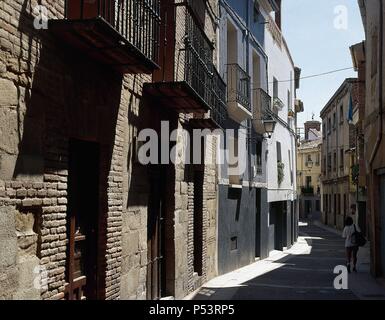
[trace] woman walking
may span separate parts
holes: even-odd
[[[345,227],[342,234],[342,237],[346,239],[345,242],[346,253],[347,259],[347,268],[349,273],[351,273],[351,262],[353,259],[353,271],[357,273],[357,256],[359,248],[359,246],[355,243],[354,236],[353,236],[356,232],[360,232],[360,231],[359,227],[355,225],[353,220],[352,217],[348,217],[345,223]]]

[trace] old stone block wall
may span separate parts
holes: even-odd
[[[192,292],[205,282],[217,275],[217,267],[216,254],[217,250],[216,235],[217,198],[216,177],[217,168],[215,164],[216,152],[216,139],[210,135],[206,141],[205,152],[213,158],[204,167],[203,197],[202,210],[202,231],[203,235],[202,252],[202,276],[198,277],[194,274],[194,189],[199,186],[194,186],[193,177],[194,166],[179,164],[175,165],[175,236],[175,297],[180,298]],[[185,6],[176,6],[176,18],[175,77],[176,81],[182,81],[184,77],[185,56],[184,51],[185,45],[184,41],[186,32],[186,15],[191,14]],[[204,32],[208,38],[213,42],[215,47],[217,27],[211,13],[205,7],[204,14]],[[193,115],[180,115],[179,128],[181,129],[188,124],[188,120]],[[211,6],[216,12],[218,9],[217,1],[210,0]],[[217,63],[216,58],[216,50],[214,49],[213,57],[215,66]],[[178,0],[175,3],[183,2]]]
[[[209,135],[206,139],[205,152],[206,157],[203,172],[204,177],[202,186],[195,185],[194,178],[194,165],[186,165],[182,164],[176,165],[175,186],[175,276],[175,298],[182,298],[195,290],[209,280],[217,275],[217,262],[216,255],[217,251],[216,234],[217,227],[216,223],[217,211],[217,173],[215,161],[216,157],[216,136]],[[200,277],[194,273],[194,210],[195,205],[199,205],[202,212],[202,274]],[[194,203],[196,188],[203,188],[203,199],[202,204],[198,204]]]
[[[134,141],[141,127],[149,126],[150,116],[154,117],[153,109],[146,108],[142,100],[142,87],[145,80],[137,77],[126,77],[124,84],[124,93],[122,99],[123,105],[127,106],[124,117],[125,121],[123,125],[124,139],[125,142],[123,155],[123,211],[122,218],[123,222],[122,231],[122,257],[120,291],[120,298],[133,300],[140,299],[146,299],[147,248],[147,225],[149,186],[147,168],[136,163],[134,157],[136,145]]]
[[[211,135],[208,146],[209,150],[208,154],[213,158],[209,159],[211,164],[206,166],[205,170],[204,191],[204,204],[205,220],[204,229],[205,233],[204,260],[204,282],[209,280],[218,275],[217,266],[217,221],[218,207],[217,203],[218,199],[218,187],[217,189],[218,173],[216,163],[217,154],[216,152],[218,143],[218,137]]]

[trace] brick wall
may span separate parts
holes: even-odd
[[[78,52],[63,45],[47,31],[38,31],[33,28],[33,17],[29,1],[16,0],[11,3],[0,2],[0,22],[1,26],[0,41],[1,120],[0,204],[2,211],[0,234],[13,243],[20,243],[4,253],[0,266],[2,298],[27,298],[60,299],[64,297],[66,249],[67,186],[68,166],[68,142],[71,137],[99,142],[101,147],[100,186],[100,241],[104,243],[105,251],[99,259],[104,269],[100,282],[104,289],[100,296],[107,299],[119,299],[121,294],[125,297],[142,298],[145,294],[144,278],[146,261],[143,256],[146,250],[146,211],[123,205],[124,198],[128,198],[124,191],[131,197],[140,196],[141,190],[132,191],[128,188],[127,147],[136,133],[131,133],[136,124],[127,125],[129,116],[137,112],[141,99],[141,86],[151,78],[140,76],[119,76],[112,71],[85,58]],[[40,265],[42,269],[41,276],[46,276],[48,286],[36,294],[31,281],[35,275],[34,268]],[[18,233],[14,220],[20,214],[35,220],[33,230]],[[64,1],[46,1],[50,18],[59,18],[63,16]],[[28,275],[29,285],[18,286],[16,282],[22,273]],[[135,229],[139,230],[140,245],[130,251],[137,236]],[[140,281],[131,278],[132,270],[140,270]],[[25,244],[28,240],[34,248],[33,254]],[[127,286],[135,287],[135,294],[128,290]],[[122,263],[122,238],[125,263]],[[32,1],[32,8],[38,2]],[[134,260],[140,255],[140,261]],[[123,222],[125,227],[122,237]]]
[[[146,299],[147,252],[147,223],[150,188],[148,168],[133,162],[134,140],[141,128],[158,126],[158,120],[168,118],[182,128],[189,117],[180,116],[178,122],[175,115],[165,116],[141,96],[143,84],[152,80],[149,76],[118,75],[112,70],[92,61],[52,36],[49,31],[38,31],[33,28],[32,8],[38,1],[16,0],[10,3],[2,1],[0,7],[0,240],[0,298],[63,299],[65,285],[68,202],[68,148],[70,138],[99,142],[101,151],[99,197],[99,260],[102,270],[99,275],[100,299]],[[167,280],[169,291],[180,299],[193,290],[191,257],[191,226],[193,187],[186,177],[185,166],[178,165],[170,170],[170,187],[174,189],[169,196],[166,236],[172,243],[167,254],[170,273]],[[203,218],[203,282],[216,275],[216,165],[205,167]],[[185,30],[185,20],[183,14],[178,14],[176,24],[177,35],[176,52],[177,66],[183,65],[182,47]],[[62,18],[64,11],[64,1],[46,0],[50,18]],[[210,39],[215,40],[215,27],[207,12],[205,29]],[[36,278],[42,283],[48,283],[41,289],[35,289],[33,283]],[[210,142],[207,148],[215,149],[215,142]],[[180,7],[177,12],[187,9]]]

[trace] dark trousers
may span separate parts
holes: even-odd
[[[350,264],[353,257],[353,265],[356,266],[357,262],[357,255],[359,248],[358,246],[355,246],[351,247],[347,247],[346,250],[347,260],[347,264]]]

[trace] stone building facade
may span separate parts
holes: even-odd
[[[91,46],[107,38],[96,38],[91,44],[85,40],[89,34],[76,43],[71,37],[74,31],[71,20],[63,20],[66,14],[78,14],[74,8],[65,10],[65,1],[45,1],[49,20],[48,29],[34,29],[37,1],[18,0],[0,3],[0,207],[0,299],[150,299],[168,296],[182,298],[216,274],[216,165],[193,166],[180,164],[144,165],[138,162],[139,134],[141,129],[150,128],[161,134],[161,121],[168,121],[170,129],[191,130],[197,123],[205,126],[212,117],[217,100],[205,102],[207,108],[180,110],[162,104],[150,87],[145,91],[145,84],[159,84],[162,76],[169,77],[169,83],[177,83],[183,72],[186,34],[189,30],[187,15],[200,16],[202,22],[196,30],[215,44],[216,34],[214,14],[219,9],[215,1],[210,1],[210,7],[198,2],[163,1],[160,7],[152,1],[163,20],[166,12],[173,12],[174,19],[168,18],[167,36],[160,31],[159,59],[156,63],[135,51],[136,66],[114,60],[130,51],[101,52],[98,46],[84,52],[84,43]],[[216,138],[210,134],[205,143],[205,157],[216,157]],[[128,47],[132,39],[115,33],[103,35],[119,38]],[[100,33],[106,32],[105,23],[97,20],[94,26]],[[185,136],[179,133],[176,140],[184,145]],[[194,92],[188,91],[195,101],[201,102]],[[107,23],[118,23],[115,17],[109,17]],[[215,49],[211,48],[213,67]],[[169,46],[166,41],[174,41],[175,46]],[[176,66],[173,71],[165,65]]]
[[[320,128],[320,122],[317,123],[312,121],[314,123],[305,122],[305,139],[300,142],[297,152],[297,190],[299,202],[299,206],[301,215],[300,218],[317,218],[321,211],[321,204],[320,200],[321,192],[321,152],[322,140]],[[313,129],[313,124],[315,124],[317,128]]]
[[[355,127],[349,118],[349,108],[353,111],[354,106],[358,104],[359,90],[359,83],[357,79],[353,78],[348,78],[343,83],[321,112],[323,137],[322,150],[322,217],[324,223],[340,229],[344,228],[344,222],[346,217],[350,212],[352,206],[356,206],[356,189],[351,178],[351,170],[354,163],[355,156],[356,136]]]
[[[366,36],[364,47],[364,51],[365,57],[358,59],[356,66],[359,72],[360,79],[364,79],[365,93],[365,104],[362,116],[364,137],[365,166],[364,168],[366,176],[368,189],[367,192],[367,221],[371,247],[371,270],[373,275],[381,277],[385,275],[385,177],[385,151],[384,134],[385,123],[384,112],[385,108],[383,94],[385,90],[384,71],[384,52],[385,30],[384,25],[385,9],[383,1],[372,1],[358,0]],[[364,70],[362,73],[362,66]]]

